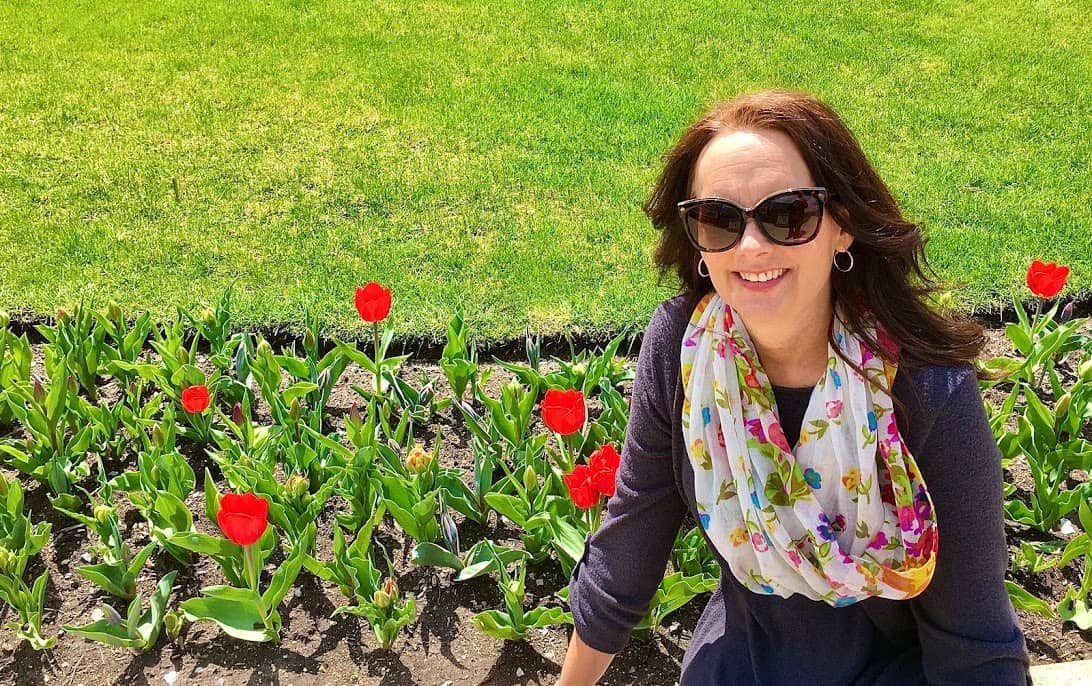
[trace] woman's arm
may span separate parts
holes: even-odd
[[[603,675],[613,659],[615,654],[601,652],[587,645],[574,630],[568,647],[560,676],[555,686],[592,686]]]
[[[936,569],[931,583],[919,597],[909,601],[918,626],[924,672],[930,684],[956,684],[987,683],[997,686],[1030,684],[1027,674],[1029,660],[1023,634],[1003,581],[1009,562],[1004,530],[1001,455],[990,429],[974,373],[968,370],[936,418],[918,461],[936,509],[939,540]]]

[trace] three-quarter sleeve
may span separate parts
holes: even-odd
[[[969,370],[939,413],[917,460],[936,509],[938,532],[937,563],[933,579],[924,592],[910,603],[917,622],[925,676],[930,684],[988,684],[998,686],[1031,684],[1027,674],[1029,662],[1024,636],[1004,583],[1008,562],[1003,513],[1001,455],[991,431],[973,370]]]
[[[638,358],[626,434],[617,475],[615,495],[610,498],[599,530],[587,538],[584,554],[572,573],[569,599],[576,631],[586,644],[602,652],[617,653],[627,644],[632,628],[642,619],[665,571],[668,558],[686,509],[675,480],[672,457],[672,425],[669,419],[674,406],[674,379],[665,378],[672,366],[665,363],[665,356],[674,354],[669,316],[661,305],[654,314],[646,330]]]

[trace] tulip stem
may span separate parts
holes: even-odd
[[[379,326],[378,322],[373,322],[373,335],[375,372],[376,394],[381,395],[381,370],[380,347],[380,341]]]
[[[1032,320],[1031,335],[1033,349],[1034,349],[1037,333],[1038,323],[1043,304],[1043,298],[1037,298],[1037,305],[1035,314]],[[1034,388],[1037,389],[1041,383],[1042,372],[1036,377],[1034,368],[1030,370],[1034,383]],[[1043,367],[1043,371],[1045,371],[1045,364]]]

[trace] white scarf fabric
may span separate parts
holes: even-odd
[[[846,364],[829,345],[827,372],[813,391],[802,423],[798,445],[790,449],[781,428],[772,389],[740,317],[713,291],[699,301],[683,339],[681,358],[684,404],[681,419],[686,445],[694,470],[696,500],[703,528],[737,579],[752,592],[788,597],[796,593],[840,607],[874,596],[903,600],[920,594],[934,573],[938,539],[932,501],[915,461],[900,437],[890,396],[898,350],[881,329],[873,331],[885,354],[880,356],[846,328],[836,315],[833,332],[843,353],[862,367],[871,383]]]

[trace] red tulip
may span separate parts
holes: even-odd
[[[203,412],[207,409],[210,403],[210,395],[207,386],[203,385],[186,387],[181,394],[181,399],[183,408],[187,413],[196,414]]]
[[[598,492],[609,497],[613,496],[615,492],[616,476],[617,469],[620,463],[620,457],[612,444],[604,444],[590,456],[589,463],[592,474],[592,482]]]
[[[1070,271],[1069,267],[1052,263],[1044,263],[1035,259],[1027,271],[1026,280],[1028,287],[1035,295],[1045,298],[1051,298],[1057,295],[1064,287]]]
[[[589,509],[598,503],[600,493],[593,483],[591,468],[584,464],[575,466],[572,472],[563,476],[563,480],[569,491],[570,498],[577,507],[584,509]]]
[[[368,322],[380,322],[388,316],[391,308],[391,291],[375,282],[369,282],[363,287],[357,287],[355,294],[355,306],[361,318]]]
[[[268,526],[267,520],[269,505],[267,500],[252,493],[238,494],[229,493],[221,497],[217,519],[220,529],[229,540],[241,546],[252,545],[260,539]]]
[[[586,416],[584,394],[579,390],[560,391],[551,389],[547,391],[541,404],[543,421],[551,430],[563,435],[569,435],[581,429],[585,422]]]

